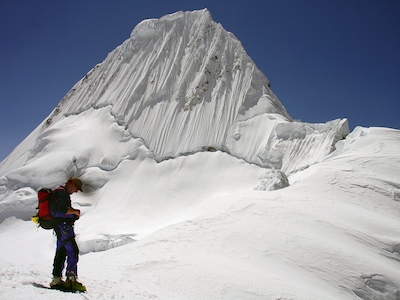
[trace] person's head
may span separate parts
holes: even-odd
[[[66,189],[69,194],[72,194],[78,191],[82,191],[82,185],[83,185],[82,181],[78,178],[72,177],[67,182],[65,186]]]

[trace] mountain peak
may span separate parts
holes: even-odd
[[[189,11],[185,12],[184,11],[180,11],[166,15],[158,19],[146,19],[137,24],[133,30],[130,37],[136,39],[141,36],[146,36],[149,34],[153,34],[156,32],[155,29],[158,25],[163,24],[172,24],[178,20],[178,19],[183,20],[185,19],[191,23],[196,22],[202,22],[204,23],[209,22],[213,22],[213,20],[210,11],[206,8],[202,10]]]
[[[270,89],[268,81],[248,56],[239,41],[219,24],[213,21],[209,11],[206,9],[192,12],[179,12],[156,19],[144,20],[137,25],[132,32],[130,38],[108,55],[104,62],[97,66],[78,82],[64,98],[50,117],[52,121],[96,107],[112,106],[112,112],[119,123],[127,127],[133,136],[143,138],[159,160],[184,153],[195,152],[206,146],[212,146],[218,149],[223,149],[229,132],[237,123],[261,114],[279,114],[284,120],[292,120],[285,109]],[[189,123],[193,126],[183,126]]]
[[[60,141],[50,137],[53,132],[61,133],[72,122],[86,122],[81,130],[87,130],[80,135],[88,138],[88,143],[94,142],[91,137],[95,135],[96,128],[87,128],[88,118],[104,118],[107,113],[121,129],[117,130],[122,137],[115,142],[125,144],[129,140],[140,139],[146,147],[154,160],[160,161],[209,149],[219,150],[261,167],[279,170],[289,174],[321,160],[334,149],[334,143],[348,133],[347,120],[338,120],[325,124],[314,125],[293,121],[270,87],[268,80],[256,66],[235,36],[213,20],[209,11],[205,9],[191,12],[177,12],[158,19],[143,20],[134,28],[129,38],[109,54],[104,61],[96,66],[72,87],[46,120],[16,149],[18,159],[5,162],[1,167],[3,174],[45,155],[45,149],[55,149]],[[114,168],[123,159],[136,157],[136,146],[123,147],[122,153],[108,152],[86,144],[85,148],[98,153],[88,158],[84,149],[76,149],[71,157],[65,158],[71,164],[70,169],[84,173],[87,167],[98,166],[108,170]],[[309,152],[309,147],[320,150]],[[86,119],[76,117],[84,114]],[[100,111],[93,114],[92,110]]]

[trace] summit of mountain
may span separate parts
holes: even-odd
[[[141,21],[133,30],[130,37],[108,55],[103,62],[97,65],[72,87],[51,113],[0,165],[0,174],[4,175],[18,168],[29,165],[29,161],[45,155],[45,150],[57,148],[51,133],[61,134],[72,122],[80,133],[81,144],[91,144],[88,132],[96,130],[85,125],[78,126],[76,122],[105,115],[101,113],[91,114],[91,110],[105,110],[122,131],[121,139],[114,139],[115,143],[126,145],[128,140],[139,139],[157,162],[205,150],[219,150],[256,165],[290,174],[303,169],[321,160],[334,150],[335,143],[349,133],[347,119],[330,121],[325,124],[313,124],[294,121],[272,91],[268,80],[249,57],[238,39],[213,20],[209,11],[205,9],[191,12],[178,12],[159,18]],[[101,161],[90,160],[87,164],[86,154],[78,148],[72,156],[60,158],[69,161],[70,165],[80,165],[78,173],[83,174],[86,168],[102,165],[102,161],[113,161],[105,168],[115,168],[117,163],[137,150],[129,146],[121,155],[114,153],[100,155]],[[94,145],[86,145],[82,148],[91,148],[93,152],[105,152]]]

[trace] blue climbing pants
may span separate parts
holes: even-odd
[[[65,262],[67,260],[66,276],[72,270],[77,277],[77,265],[79,257],[79,250],[77,244],[75,240],[75,235],[73,225],[66,222],[62,222],[64,223],[56,224],[54,228],[57,236],[57,244],[56,251],[54,259],[53,268],[53,276],[62,277],[62,272],[64,268]]]

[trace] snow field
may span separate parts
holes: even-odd
[[[389,196],[399,192],[395,185],[390,193],[381,193],[389,187],[387,176],[394,175],[393,162],[400,163],[394,149],[400,137],[398,131],[371,129],[368,135],[358,138],[350,149],[308,169],[297,175],[297,181],[287,188],[270,192],[251,190],[259,169],[220,152],[202,153],[160,163],[149,162],[147,158],[140,162],[144,167],[131,168],[129,161],[113,171],[126,176],[115,176],[98,192],[74,195],[74,203],[89,203],[96,193],[102,193],[101,201],[81,208],[87,210],[75,226],[81,248],[90,241],[90,234],[96,234],[104,240],[112,236],[127,234],[126,228],[134,229],[140,215],[143,223],[131,232],[135,241],[110,250],[83,254],[79,264],[81,280],[88,286],[88,297],[97,299],[124,298],[148,299],[153,297],[163,299],[358,299],[357,295],[364,299],[397,299],[399,278],[399,202]],[[50,272],[55,240],[48,231],[37,230],[31,222],[9,217],[1,224],[2,252],[3,277],[2,294],[16,300],[12,281],[23,283],[17,287],[27,293],[50,295],[54,291],[38,290],[26,283],[36,279],[46,284]],[[136,183],[129,186],[133,196],[128,199],[126,182]],[[112,199],[122,202],[111,210]],[[25,247],[28,243],[31,255],[26,256]],[[148,198],[137,197],[148,190]],[[196,180],[184,180],[193,176],[196,170]],[[251,178],[239,186],[240,179]],[[61,294],[65,299],[74,296]],[[376,147],[381,149],[377,156]]]

